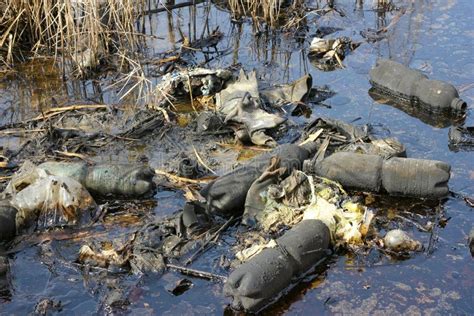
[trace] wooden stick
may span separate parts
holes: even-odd
[[[404,217],[400,215],[395,215],[396,219],[397,218],[403,219],[402,220],[410,223],[416,227],[420,230],[424,232],[429,232],[429,230],[428,230],[424,227],[418,223],[408,218]]]
[[[170,180],[174,182],[181,182],[193,184],[206,184],[214,180],[216,178],[214,177],[209,177],[197,179],[191,179],[178,176],[172,174],[165,171],[159,169],[155,169],[155,173],[158,175],[162,175],[166,177]]]
[[[218,142],[216,144],[221,147],[226,148],[237,149],[248,150],[261,151],[265,152],[270,151],[273,149],[261,147],[255,146],[245,146],[237,144],[229,144]]]
[[[13,176],[0,176],[0,182],[4,182],[11,179]]]
[[[27,122],[25,123],[38,121],[50,118],[65,112],[70,111],[82,109],[106,109],[107,107],[108,106],[104,105],[98,104],[100,105],[76,105],[64,107],[60,107],[52,108],[48,110],[43,114],[39,115],[36,117],[32,119],[25,121]]]
[[[216,175],[216,172],[210,168],[210,167],[206,165],[208,164],[205,164],[203,160],[198,153],[196,149],[193,144],[192,148],[193,146],[194,153],[198,161],[202,165],[209,171],[213,174]]]
[[[21,135],[25,133],[43,132],[46,130],[44,129],[34,129],[30,130],[25,129],[21,130],[9,130],[1,131],[0,134],[5,135]]]
[[[194,260],[198,255],[202,253],[212,240],[213,240],[224,230],[233,222],[234,218],[234,216],[233,216],[216,231],[211,237],[207,239],[195,253],[188,258],[184,264],[186,266],[194,261]]]
[[[152,9],[147,11],[143,13],[145,14],[153,14],[162,12],[166,11],[170,11],[174,9],[184,7],[202,3],[205,0],[194,0],[196,1],[191,1],[180,3],[173,5],[164,5],[160,8]]]
[[[76,153],[69,152],[63,151],[54,150],[55,153],[62,155],[66,157],[68,157],[79,158],[83,160],[88,161],[90,162],[91,160],[89,159],[84,155]]]
[[[321,133],[325,130],[321,128],[316,132],[312,134],[310,134],[306,140],[299,144],[299,146],[301,146],[305,144],[310,142],[314,142],[321,134]]]
[[[429,256],[433,253],[434,249],[434,246],[437,240],[437,236],[439,224],[439,220],[441,216],[441,206],[439,205],[437,206],[436,207],[436,211],[435,215],[434,224],[431,230],[430,235],[429,242],[428,246],[426,250],[427,255]]]
[[[166,266],[171,269],[176,270],[181,273],[192,276],[197,277],[198,277],[210,280],[215,280],[224,281],[224,283],[227,279],[227,277],[220,275],[194,269],[184,267],[172,264],[167,264]]]
[[[335,52],[335,57],[337,61],[341,68],[345,68],[343,64],[342,65],[342,60],[340,58],[337,52]]]

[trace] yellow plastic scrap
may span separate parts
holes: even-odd
[[[358,203],[355,203],[351,201],[346,201],[342,206],[344,210],[349,212],[356,213],[364,213],[365,209],[364,206]]]
[[[334,244],[342,243],[354,245],[362,244],[364,236],[367,234],[370,223],[373,217],[373,212],[361,204],[348,201],[343,204],[342,208],[338,208],[335,203],[331,203],[337,195],[329,186],[317,192],[316,198],[316,202],[307,207],[303,215],[303,219],[318,219],[324,222],[331,232],[331,237]]]
[[[273,248],[277,246],[277,245],[274,239],[273,239],[268,242],[269,243],[263,244],[256,244],[250,247],[240,251],[236,253],[236,258],[242,262],[244,262],[250,259],[259,253],[263,250],[267,248]]]
[[[328,188],[323,189],[321,190],[317,193],[319,197],[323,198],[321,199],[329,200],[334,197],[334,193],[332,189],[328,187]]]
[[[264,210],[257,215],[256,219],[262,229],[267,232],[276,228],[280,225],[290,225],[295,224],[296,218],[299,213],[294,209],[282,203],[279,203],[271,199],[268,199]]]
[[[331,234],[331,238],[333,243],[335,242],[335,235],[337,227],[336,217],[334,216],[337,211],[337,206],[320,197],[317,196],[316,203],[311,205],[304,211],[303,216],[303,220],[312,219],[316,219],[320,220],[328,227]]]
[[[343,202],[342,207],[338,206],[348,197],[346,193],[339,183],[319,177],[314,177],[306,175],[308,179],[307,184],[311,189],[311,196],[306,202],[308,206],[300,208],[295,208],[274,200],[268,198],[265,210],[257,215],[256,219],[260,226],[265,231],[269,231],[281,225],[291,226],[297,224],[300,220],[313,219],[321,220],[328,227],[331,234],[332,243],[337,244],[360,245],[367,233],[371,222],[374,216],[373,212],[361,204],[350,201]],[[315,183],[313,179],[320,179],[319,183]],[[302,212],[304,216],[299,216]]]

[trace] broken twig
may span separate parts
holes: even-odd
[[[215,239],[219,234],[230,226],[230,225],[234,220],[234,216],[232,216],[229,220],[222,225],[215,233],[211,235],[211,237],[207,239],[195,253],[188,258],[184,264],[185,266],[193,262],[195,258],[205,250],[211,241]]]
[[[221,275],[215,274],[208,272],[188,268],[172,264],[166,264],[167,268],[171,269],[176,270],[181,273],[188,275],[202,278],[210,280],[215,280],[224,281],[224,283],[227,279],[227,277]]]
[[[203,166],[209,171],[215,175],[216,175],[216,172],[210,168],[210,167],[206,165],[208,164],[205,164],[203,160],[198,153],[196,149],[193,144],[193,147],[194,153],[196,157],[199,162]]]
[[[170,180],[174,182],[181,182],[193,184],[206,184],[210,182],[216,178],[214,177],[208,177],[197,179],[191,179],[178,176],[172,174],[165,171],[159,169],[155,169],[155,174],[164,176]]]

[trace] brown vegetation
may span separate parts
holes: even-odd
[[[143,11],[145,0],[60,0],[20,0],[16,1],[0,0],[0,52],[7,63],[12,63],[15,59],[22,60],[28,55],[53,55],[66,63],[71,60],[81,75],[86,68],[92,68],[98,64],[100,59],[109,55],[122,56],[121,62],[126,61],[125,57],[132,57],[138,50],[142,41],[142,35],[137,33],[135,29],[135,22]]]
[[[261,26],[265,22],[271,29],[281,25],[281,17],[284,12],[286,16],[286,22],[290,21],[294,18],[299,19],[304,15],[304,0],[295,0],[293,1],[281,0],[229,0],[228,3],[229,8],[234,18],[239,19],[243,16],[250,16],[252,20],[257,26]],[[293,26],[294,23],[286,23]]]

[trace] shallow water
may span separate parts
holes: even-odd
[[[189,59],[199,65],[206,58],[213,58],[204,66],[219,67],[240,64],[246,70],[256,69],[263,85],[289,82],[307,73],[313,75],[313,85],[326,85],[337,94],[324,102],[327,106],[313,105],[312,117],[328,116],[362,124],[369,123],[388,130],[406,145],[408,157],[443,160],[452,165],[450,187],[453,192],[466,196],[474,196],[474,168],[472,152],[453,152],[448,149],[448,128],[434,123],[430,125],[392,106],[375,102],[369,95],[368,72],[378,57],[390,58],[425,72],[429,77],[452,82],[469,105],[465,125],[473,126],[474,80],[474,30],[471,16],[474,11],[474,3],[470,0],[441,0],[431,1],[415,0],[394,2],[406,11],[383,39],[374,43],[365,42],[342,61],[346,68],[324,73],[314,67],[306,55],[310,41],[320,26],[335,26],[343,29],[329,36],[346,35],[357,41],[365,41],[359,31],[387,26],[398,11],[381,15],[371,10],[372,1],[359,8],[354,1],[336,1],[336,8],[345,16],[333,11],[321,17],[311,13],[307,18],[307,31],[255,35],[250,23],[232,24],[227,12],[213,5],[204,4],[151,15],[144,28],[161,39],[149,40],[150,56],[158,56],[163,52],[180,46],[178,27],[192,39],[199,38],[204,28],[212,30],[218,26],[225,36],[217,47],[218,52],[197,53]],[[474,314],[474,268],[467,244],[467,235],[474,224],[472,209],[459,197],[449,197],[442,205],[445,217],[450,218],[445,227],[437,227],[437,236],[430,247],[430,234],[421,232],[408,222],[395,221],[423,243],[427,250],[403,261],[390,260],[374,252],[366,256],[349,254],[332,258],[320,274],[310,277],[267,313],[310,314],[406,314]],[[222,284],[191,278],[194,287],[178,297],[166,292],[165,286],[180,276],[171,271],[162,276],[129,276],[120,274],[98,279],[72,265],[81,242],[71,240],[53,242],[28,248],[10,257],[11,285],[0,308],[6,314],[29,314],[43,297],[62,302],[62,312],[76,314],[104,312],[104,294],[107,288],[123,288],[130,303],[122,312],[138,314],[222,314],[230,300],[222,296]],[[62,83],[59,73],[44,62],[39,65],[29,64],[17,68],[18,75],[0,81],[0,124],[26,119],[57,102],[91,99],[101,102],[118,102],[116,91],[106,91],[107,84],[75,81]],[[419,201],[388,199],[381,202],[380,212],[392,212],[435,221],[437,209]],[[220,274],[229,273],[217,265],[222,252],[233,239],[228,233],[219,243],[192,266]],[[180,191],[165,190],[156,194],[157,205],[152,211],[158,216],[169,214],[181,208],[184,202]],[[160,146],[157,139],[146,148],[140,148],[140,153],[148,156],[153,167],[165,167],[169,156]],[[102,160],[133,160],[137,158],[136,148],[128,148],[127,152],[96,158]],[[1,138],[0,146],[17,147],[22,138]],[[126,225],[114,228],[114,236],[129,232],[132,228]],[[310,119],[294,118],[295,128]]]

